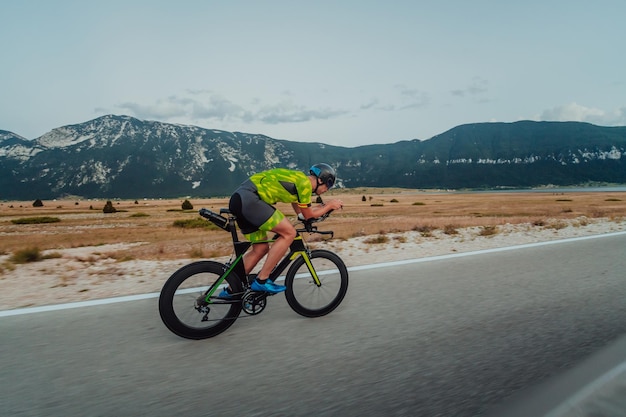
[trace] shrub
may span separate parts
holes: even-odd
[[[417,206],[422,206],[426,204],[422,202],[415,202],[411,204]]]
[[[386,243],[390,240],[389,239],[386,235],[380,234],[379,235],[368,238],[363,241],[364,243],[369,244],[379,244]]]
[[[366,202],[367,200],[364,194],[362,197],[362,200],[360,201]]]
[[[481,236],[489,236],[497,234],[497,227],[495,226],[483,226],[480,231],[479,234]]]
[[[444,233],[448,235],[453,235],[458,234],[458,232],[455,225],[445,225],[444,228]]]
[[[43,258],[40,251],[38,247],[33,247],[29,248],[23,249],[14,253],[11,259],[12,262],[20,264],[25,263],[36,262],[42,260]]]
[[[419,225],[415,227],[411,230],[419,232],[422,237],[432,237],[432,231],[436,229],[435,227],[427,225]]]
[[[392,203],[398,203],[399,201],[397,199],[393,198],[393,199],[389,201]]]
[[[553,229],[558,230],[565,228],[569,225],[568,224],[562,221],[558,220],[559,221],[554,222],[549,225],[549,227]]]
[[[141,212],[137,212],[130,215],[130,217],[135,218],[145,217],[149,217],[150,215],[146,213]]]
[[[183,210],[193,210],[193,206],[189,200],[185,199],[181,206]]]
[[[113,206],[111,201],[109,199],[109,202],[108,200],[103,208],[103,213],[114,213],[117,211],[115,207]]]
[[[590,216],[595,218],[604,217],[606,216],[606,212],[604,210],[598,209],[592,209],[590,213]]]
[[[207,229],[216,228],[217,230],[217,226],[215,226],[210,222],[206,220],[199,218],[195,218],[193,219],[177,220],[172,224],[176,227],[185,228],[209,228]]]
[[[395,236],[394,239],[395,240],[400,243],[406,243],[407,241],[407,240],[406,236],[402,235],[398,235],[400,236]]]
[[[1,275],[6,271],[11,271],[15,270],[15,265],[9,261],[4,261],[6,262],[0,263],[0,275]]]
[[[51,223],[60,222],[60,219],[56,217],[51,217],[44,216],[40,217],[34,217],[14,219],[10,221],[14,224],[38,224]]]
[[[42,201],[43,200],[37,199],[33,202],[32,206],[35,207],[43,207],[44,205]]]

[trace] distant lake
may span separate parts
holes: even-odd
[[[453,189],[447,190],[430,190],[410,191],[409,194],[433,194],[445,193],[458,194],[481,193],[552,193],[556,194],[569,193],[592,192],[626,192],[626,185],[621,186],[576,187],[558,187],[550,188],[546,187],[538,188],[512,189],[473,190],[457,190]]]
[[[450,191],[456,193],[497,193],[501,192],[504,193],[532,193],[536,192],[541,193],[560,193],[583,192],[626,192],[626,186],[608,186],[604,187],[600,186],[601,187],[558,187],[550,188],[544,187],[540,188],[520,189],[508,189],[486,190]]]

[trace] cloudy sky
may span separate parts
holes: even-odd
[[[523,119],[586,121],[605,126],[626,125],[626,2],[622,0],[527,0],[520,2],[497,0],[304,0],[170,0],[0,0],[0,128],[33,139],[59,126],[84,122],[106,114],[130,115],[141,119],[195,125],[208,128],[264,134],[274,138],[352,146],[429,138],[461,124],[492,121],[511,122]]]

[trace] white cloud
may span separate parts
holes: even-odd
[[[265,106],[254,115],[254,119],[270,124],[306,122],[313,120],[325,120],[334,118],[346,114],[346,111],[328,108],[318,109],[310,109],[303,106],[298,106],[288,101],[279,103],[275,105]]]
[[[387,112],[392,112],[425,107],[430,103],[430,96],[428,92],[413,88],[408,87],[403,84],[394,85],[394,93],[388,98],[388,102],[384,103],[377,97],[373,98],[359,106],[359,110],[377,110]]]
[[[402,105],[397,109],[401,110],[408,109],[417,108],[425,106],[430,102],[430,98],[428,93],[417,89],[403,87],[400,87],[400,93],[403,101]]]
[[[539,119],[547,121],[574,121],[587,122],[600,125],[609,126],[623,125],[626,124],[626,106],[612,111],[606,111],[601,109],[586,107],[573,102],[567,104],[543,111]]]
[[[451,94],[458,97],[473,96],[477,96],[485,94],[488,92],[488,81],[479,77],[474,77],[470,85],[464,88],[460,89],[451,90]]]
[[[189,91],[190,97],[171,96],[164,99],[159,99],[151,104],[146,104],[131,102],[126,102],[118,105],[117,107],[139,118],[146,119],[155,119],[165,121],[176,119],[185,118],[195,122],[202,121],[223,121],[228,120],[249,123],[261,122],[267,124],[290,123],[300,123],[315,120],[325,120],[335,118],[348,113],[346,110],[327,108],[311,108],[293,103],[291,100],[285,100],[272,104],[264,104],[258,99],[253,100],[248,110],[238,104],[218,94],[207,91]]]
[[[169,98],[165,100],[159,100],[155,103],[146,105],[141,103],[129,102],[122,103],[117,106],[121,109],[129,111],[137,117],[143,119],[156,119],[158,120],[163,119],[165,120],[177,117],[184,116],[186,112],[179,104]]]
[[[378,105],[379,101],[377,98],[372,98],[371,100],[365,103],[360,105],[360,109],[362,110],[366,110],[372,108],[373,108]]]

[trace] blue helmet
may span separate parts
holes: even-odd
[[[310,168],[310,174],[320,179],[322,183],[326,185],[328,189],[332,188],[336,180],[336,175],[335,171],[332,167],[327,164],[323,163],[319,163],[314,165]]]

